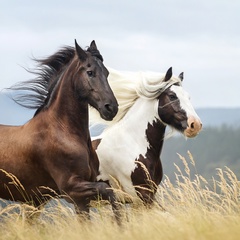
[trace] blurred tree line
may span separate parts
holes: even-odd
[[[174,163],[178,165],[184,172],[184,168],[183,164],[178,155],[179,154],[185,158],[191,167],[191,174],[193,177],[196,173],[201,175],[209,181],[213,176],[215,177],[217,172],[216,168],[220,168],[224,169],[225,166],[229,167],[235,174],[240,181],[240,128],[236,128],[225,125],[220,126],[222,127],[207,127],[203,129],[197,137],[190,139],[186,139],[182,136],[178,136],[165,139],[161,156],[163,167],[163,171],[173,182],[176,178],[174,172],[177,172],[176,168],[174,165]],[[188,154],[188,150],[191,154],[195,162],[195,166],[192,165]]]

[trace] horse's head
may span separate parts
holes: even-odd
[[[200,119],[196,113],[190,101],[188,93],[184,90],[181,84],[173,84],[160,94],[158,104],[158,114],[162,122],[166,124],[183,133],[187,137],[191,138],[196,136],[200,131],[202,127],[202,124]],[[165,76],[164,81],[168,82],[172,77],[172,67],[167,72]],[[179,78],[182,82],[183,78],[183,73],[179,74]]]
[[[74,84],[75,90],[79,96],[87,101],[90,105],[98,110],[101,116],[105,120],[112,120],[116,114],[118,110],[118,104],[116,99],[108,83],[107,77],[109,73],[103,63],[103,59],[99,52],[95,43],[95,41],[92,41],[89,48],[85,51],[75,42],[75,47],[79,62],[78,66],[78,70],[74,78]]]

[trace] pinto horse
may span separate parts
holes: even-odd
[[[172,67],[165,74],[161,74],[148,72],[133,73],[125,72],[119,72],[109,68],[109,83],[119,103],[119,111],[115,118],[99,137],[93,138],[93,144],[96,150],[100,163],[100,174],[98,180],[108,181],[112,187],[122,189],[117,192],[119,200],[127,201],[140,198],[147,206],[153,202],[155,194],[163,176],[163,171],[160,156],[164,141],[166,126],[168,126],[179,131],[189,138],[194,137],[201,131],[202,124],[190,102],[188,93],[182,88],[183,72],[177,77],[172,75]],[[91,109],[91,124],[98,124],[101,122],[98,116]]]
[[[96,181],[99,164],[97,156],[92,146],[89,130],[88,103],[98,110],[102,118],[111,121],[118,111],[118,105],[115,97],[109,86],[107,79],[109,73],[103,64],[103,59],[93,40],[87,50],[82,49],[75,40],[75,47],[66,47],[61,49],[53,55],[45,59],[37,60],[38,66],[35,79],[14,85],[10,89],[20,94],[13,96],[14,100],[26,107],[37,109],[33,118],[21,126],[14,126],[0,125],[0,197],[4,199],[30,203],[38,207],[45,204],[50,198],[62,196],[68,201],[75,204],[77,213],[89,211],[89,204],[92,199],[97,199],[100,195],[101,199],[109,200],[114,206],[114,195],[108,184]]]

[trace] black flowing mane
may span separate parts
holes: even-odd
[[[28,81],[20,82],[7,89],[7,90],[11,91],[11,98],[18,104],[26,108],[33,109],[37,109],[35,115],[39,112],[46,106],[62,72],[75,56],[75,48],[67,46],[47,58],[43,59],[33,59],[37,64],[36,70],[26,70],[29,72],[36,75],[37,77]],[[103,58],[99,51],[90,47],[85,51],[91,53],[91,55],[103,61]]]

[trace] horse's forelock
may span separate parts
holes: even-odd
[[[175,84],[180,84],[181,86],[181,81],[178,77],[172,76],[170,80],[166,81],[164,81],[165,74],[143,72],[142,74],[141,72],[142,77],[140,82],[139,80],[139,83],[136,88],[136,91],[139,96],[142,97],[153,99],[159,97],[161,93],[171,86]]]

